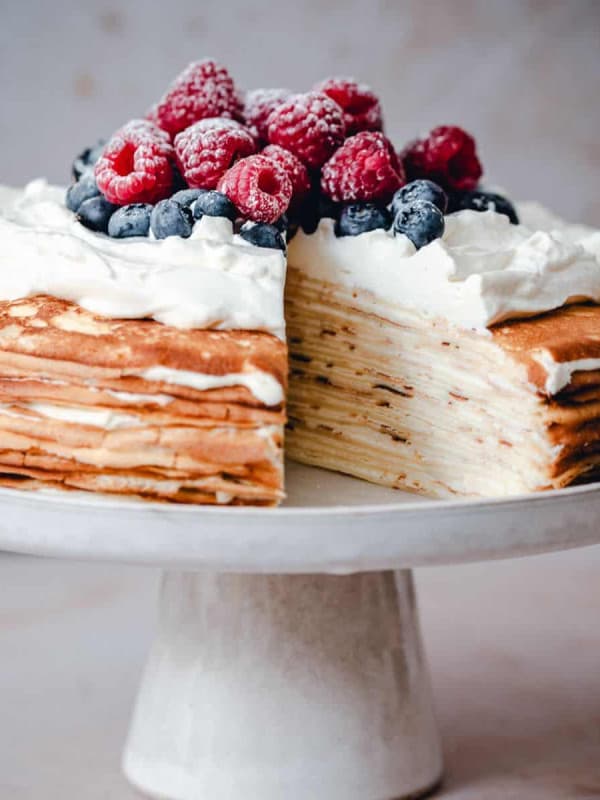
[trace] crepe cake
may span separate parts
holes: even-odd
[[[445,236],[416,252],[380,230],[350,238],[336,238],[331,220],[322,220],[317,233],[297,235],[290,247],[286,301],[291,366],[288,414],[287,452],[293,459],[350,474],[373,482],[438,497],[504,495],[555,488],[600,478],[600,306],[593,304],[560,304],[579,295],[599,299],[598,233],[563,225],[549,235],[514,224],[498,213],[463,211],[447,216]],[[432,297],[424,300],[415,285],[415,272],[426,273]],[[524,222],[540,223],[540,211],[526,206],[519,210]],[[553,292],[558,309],[536,315],[536,302],[545,305]],[[495,252],[501,248],[504,268],[494,273]],[[501,322],[517,310],[519,318]],[[482,303],[475,303],[475,282]],[[452,258],[452,280],[446,279]],[[485,276],[481,264],[492,265]]]
[[[127,122],[106,141],[85,149],[72,164],[73,181],[67,190],[35,180],[23,189],[0,190],[0,483],[27,489],[87,490],[177,502],[275,505],[283,495],[282,448],[286,385],[284,286],[289,255],[286,308],[292,352],[288,453],[296,459],[396,487],[438,495],[493,495],[549,488],[596,477],[600,355],[598,349],[599,233],[565,225],[537,206],[518,212],[505,196],[480,186],[483,171],[472,136],[457,126],[440,126],[398,151],[384,132],[381,104],[371,88],[348,78],[330,78],[299,94],[281,88],[240,92],[226,68],[212,60],[190,63],[143,118]]]
[[[0,303],[0,484],[27,489],[48,488],[81,489],[191,503],[274,504],[282,495],[282,403],[269,404],[269,393],[285,385],[286,355],[284,343],[262,332],[192,330],[182,331],[147,320],[115,320],[98,317],[70,302],[40,295],[26,300]],[[257,377],[264,387],[251,391]]]
[[[0,484],[23,489],[84,490],[181,503],[275,505],[283,497],[283,434],[287,364],[283,311],[284,252],[255,247],[243,241],[228,218],[207,216],[194,222],[191,237],[116,239],[84,227],[64,202],[64,190],[37,180],[22,190],[0,189]]]

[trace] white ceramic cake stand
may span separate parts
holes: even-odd
[[[411,573],[411,567],[523,555],[600,542],[600,484],[530,496],[488,501],[430,502],[319,470],[290,465],[288,477],[289,499],[282,509],[203,508],[116,501],[79,495],[32,495],[9,490],[1,491],[0,547],[23,553],[155,565],[164,568],[158,631],[144,676],[124,757],[124,769],[130,781],[147,796],[172,800],[387,800],[419,796],[435,786],[441,778],[442,762],[419,631]]]

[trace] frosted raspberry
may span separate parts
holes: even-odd
[[[470,190],[475,188],[482,174],[482,168],[476,152],[475,140],[461,128],[454,126],[437,126],[424,138],[410,143],[400,155],[404,165],[408,179],[425,178],[433,181],[445,189],[458,190]]]
[[[221,129],[225,128],[233,130],[241,130],[249,132],[247,127],[243,124],[235,119],[224,117],[218,117],[214,118],[207,118],[200,120],[192,126],[199,130],[206,131],[216,129]]]
[[[227,70],[212,60],[206,60],[192,63],[177,77],[158,104],[150,110],[149,117],[173,136],[201,119],[213,117],[236,117],[240,112],[240,100],[232,79]]]
[[[159,139],[169,145],[171,141],[169,134],[149,119],[130,119],[115,132],[126,135],[131,134],[137,134],[140,136],[148,136],[152,139]]]
[[[159,127],[160,127],[158,116],[158,103],[156,103],[145,113],[145,120],[150,122]]]
[[[394,193],[405,181],[404,171],[391,143],[382,133],[365,131],[348,138],[323,167],[321,185],[323,192],[334,201],[373,201],[388,202]]]
[[[286,89],[281,89],[274,88],[270,89],[258,89],[247,92],[244,101],[243,115],[247,125],[256,140],[260,143],[265,143],[268,137],[267,128],[267,122],[268,118],[272,112],[290,97],[292,93]]]
[[[336,102],[343,109],[346,128],[346,135],[350,136],[363,130],[379,131],[383,130],[383,123],[380,102],[369,86],[365,84],[360,84],[351,78],[330,78],[314,86],[314,91],[324,93]]]
[[[227,170],[238,160],[255,153],[255,143],[251,134],[237,122],[225,119],[205,119],[196,123],[177,135],[174,141],[174,147],[178,165],[189,187],[196,188],[213,189]]]
[[[296,156],[283,148],[276,145],[269,145],[262,150],[262,155],[279,164],[287,173],[292,183],[292,199],[290,204],[297,208],[302,200],[309,192],[311,188],[311,183],[307,168]]]
[[[133,203],[153,203],[169,195],[172,191],[174,175],[172,163],[174,156],[173,148],[164,137],[164,132],[158,130],[151,123],[135,120],[126,125],[114,134],[105,147],[95,166],[95,174],[98,186],[105,197],[112,203],[122,205]]]
[[[257,222],[273,223],[287,210],[292,194],[292,183],[283,167],[263,155],[252,155],[239,161],[227,171],[219,183],[218,189],[230,199],[245,217]]]
[[[343,142],[345,131],[344,114],[339,105],[324,94],[316,92],[294,95],[272,112],[268,120],[268,135],[269,143],[278,145],[294,154],[310,168],[319,168]]]

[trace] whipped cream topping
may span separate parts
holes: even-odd
[[[0,300],[13,300],[39,294],[47,294],[77,303],[91,312],[114,318],[150,318],[180,328],[198,328],[264,330],[284,339],[283,292],[285,276],[285,256],[281,251],[253,246],[234,233],[231,223],[225,219],[205,216],[195,224],[191,238],[169,237],[161,241],[138,237],[120,240],[90,231],[80,224],[64,204],[65,190],[38,179],[20,190],[0,186]]]
[[[519,214],[523,223],[533,229],[538,229],[555,232],[569,242],[580,245],[600,262],[600,231],[585,225],[568,223],[539,204],[534,202],[528,202],[519,204]],[[545,391],[550,397],[555,395],[569,384],[574,373],[580,371],[600,370],[600,359],[591,358],[579,359],[567,362],[556,362],[549,351],[543,351],[536,356],[536,360],[542,365],[546,372]]]
[[[600,230],[587,225],[567,222],[537,202],[523,202],[518,205],[518,213],[522,224],[532,230],[539,230],[549,232],[553,232],[568,242],[581,245],[586,251],[594,256],[600,261]]]
[[[442,317],[461,327],[481,331],[497,322],[534,315],[580,300],[600,301],[600,233],[581,226],[570,226],[530,204],[522,206],[523,224],[511,225],[507,217],[494,211],[479,212],[467,210],[446,216],[445,235],[417,251],[407,237],[382,230],[371,231],[355,237],[335,237],[332,220],[323,218],[314,234],[306,235],[300,230],[290,243],[288,263],[314,278],[370,292],[393,319],[394,305],[408,306],[433,317]]]

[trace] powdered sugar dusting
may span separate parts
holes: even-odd
[[[340,106],[325,94],[314,92],[294,95],[272,113],[268,122],[268,137],[270,143],[279,145],[293,153],[310,168],[319,168],[342,143],[345,133],[345,125],[343,112]]]
[[[354,78],[346,77],[339,77],[326,79],[315,86],[314,90],[325,94],[338,103],[343,110],[346,127],[346,135],[350,136],[361,131],[381,131],[383,127],[382,111],[378,98],[367,84],[357,82]]]
[[[382,133],[364,131],[350,138],[340,147],[323,167],[321,185],[323,192],[334,201],[366,201],[375,200],[385,202],[389,201],[394,193],[405,181],[403,168],[391,143]]]
[[[243,113],[247,124],[250,130],[256,139],[263,142],[267,140],[267,127],[268,119],[271,113],[291,96],[291,91],[283,88],[260,88],[246,92]]]
[[[174,135],[201,119],[213,117],[234,117],[240,113],[240,100],[232,79],[227,70],[211,59],[193,62],[177,77],[161,100],[150,112],[153,119],[157,120],[161,127]]]
[[[279,164],[287,173],[292,183],[293,191],[292,199],[297,203],[309,192],[311,187],[309,174],[304,164],[293,154],[277,145],[269,145],[262,150],[262,155]]]
[[[193,188],[215,189],[223,174],[239,159],[255,153],[255,143],[253,137],[245,128],[235,121],[219,118],[210,118],[196,123],[180,133],[175,138],[174,147],[179,166],[189,186]]]
[[[224,176],[218,185],[218,189],[229,197],[243,215],[254,221],[260,222],[273,223],[286,211],[291,198],[293,189],[291,181],[283,167],[261,154],[250,156],[237,162]]]

